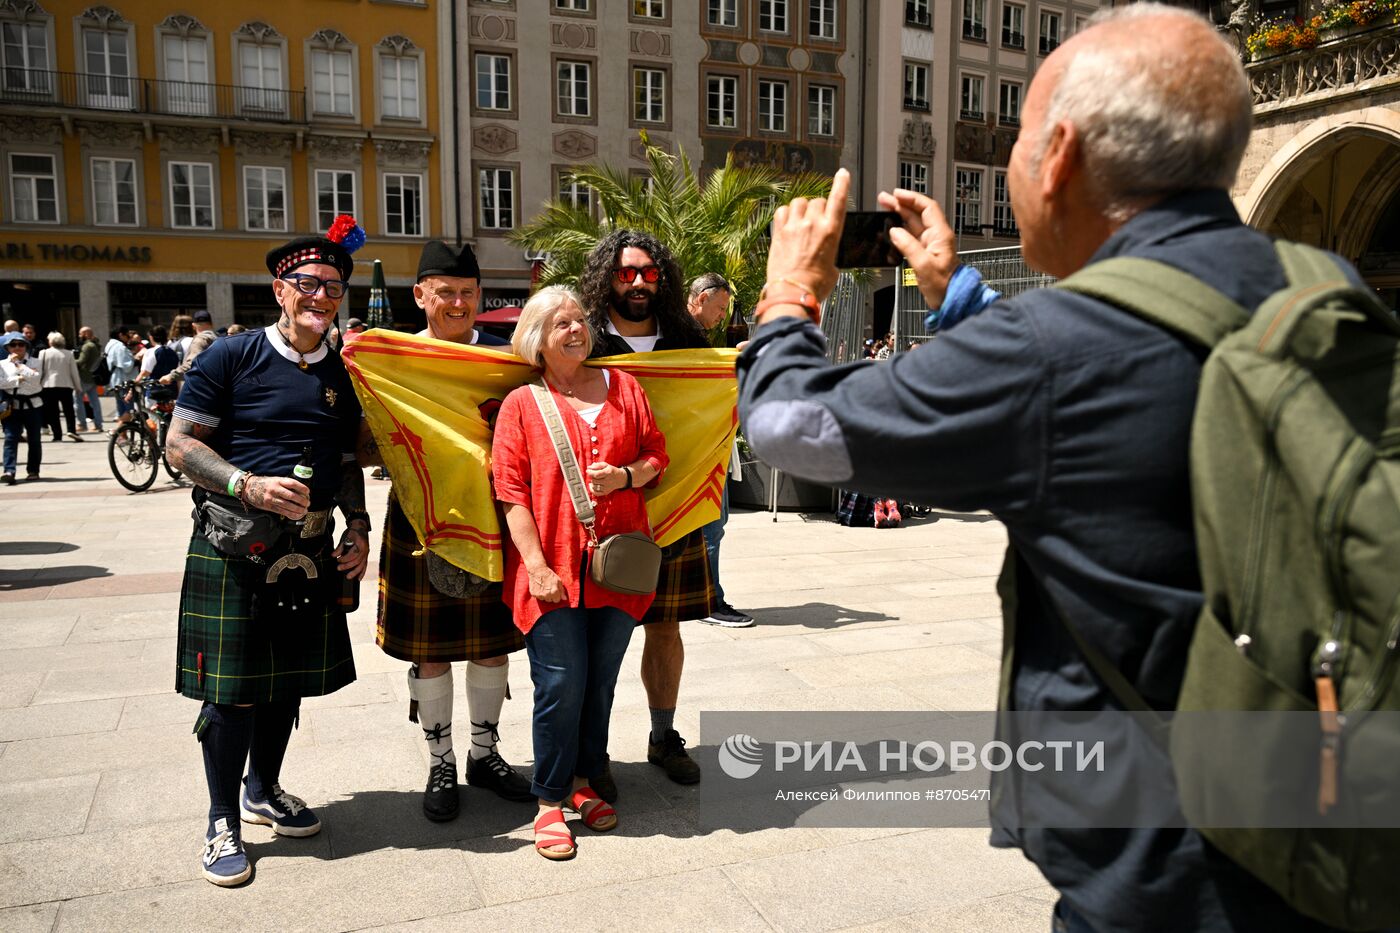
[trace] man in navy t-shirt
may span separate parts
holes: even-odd
[[[472,594],[439,592],[433,583],[431,565],[454,576],[460,572],[426,551],[394,495],[390,496],[380,556],[377,644],[389,655],[409,662],[410,719],[422,725],[432,760],[423,801],[424,816],[438,822],[454,819],[459,813],[458,774],[451,726],[453,718],[453,661],[467,661],[464,672],[471,730],[466,771],[467,782],[488,788],[509,801],[532,801],[531,782],[514,770],[497,751],[498,727],[508,682],[508,654],[525,646],[496,582]],[[470,244],[457,249],[433,240],[422,251],[413,297],[425,314],[427,326],[418,336],[470,345],[505,347],[506,342],[474,328],[481,293],[479,265]],[[361,430],[360,465],[383,465],[378,447],[366,421]]]
[[[252,873],[241,840],[239,820],[269,825],[281,836],[311,836],[320,830],[320,821],[304,801],[281,790],[279,772],[302,697],[327,694],[355,680],[345,613],[338,603],[343,580],[359,581],[366,569],[369,523],[364,507],[363,478],[353,452],[361,410],[340,356],[325,341],[353,268],[349,249],[331,239],[309,236],[272,250],[266,258],[275,297],[282,310],[277,324],[216,342],[197,358],[178,397],[168,445],[169,459],[195,483],[196,525],[189,547],[181,596],[176,689],[203,703],[195,730],[201,742],[211,804],[203,861],[204,877],[221,887],[243,883]],[[349,525],[337,547],[333,539],[332,507],[339,505]],[[247,522],[263,526],[250,535]]]

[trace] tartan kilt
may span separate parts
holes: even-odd
[[[639,623],[644,625],[659,622],[676,622],[706,618],[713,609],[714,590],[702,530],[698,529],[664,549],[655,601]]]
[[[329,587],[316,584],[339,579],[329,536],[319,554],[311,555],[320,576],[307,595],[321,601],[320,611],[306,610],[306,616],[290,623],[264,608],[254,617],[254,598],[267,567],[221,554],[196,530],[189,545],[179,608],[176,691],[188,697],[220,704],[252,704],[328,694],[356,680],[345,613],[334,606]]]
[[[841,490],[836,514],[838,522],[843,525],[854,527],[874,527],[874,508],[875,498],[852,490]]]
[[[376,643],[390,656],[411,662],[432,663],[487,659],[524,649],[524,637],[514,623],[510,607],[504,602],[501,583],[492,583],[479,595],[460,599],[442,595],[431,586],[426,558],[413,555],[422,545],[395,497],[390,496],[380,555]]]

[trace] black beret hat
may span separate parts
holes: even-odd
[[[432,240],[423,247],[417,274],[417,282],[431,275],[480,279],[480,267],[471,246],[465,243],[460,250],[456,250],[439,240]]]
[[[353,260],[350,252],[346,247],[323,236],[297,238],[269,251],[266,256],[266,266],[274,277],[280,278],[300,266],[321,263],[334,266],[343,280],[349,281],[353,270]]]

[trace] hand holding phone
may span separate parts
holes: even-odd
[[[862,268],[884,268],[898,266],[905,258],[890,240],[890,230],[901,223],[900,215],[892,211],[859,211],[847,213],[844,228],[838,246],[835,264],[839,269]]]

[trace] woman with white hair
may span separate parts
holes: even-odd
[[[54,443],[63,440],[58,412],[61,405],[67,429],[67,437],[80,443],[84,439],[76,433],[74,393],[82,388],[82,378],[74,355],[67,347],[66,340],[62,333],[56,331],[48,334],[48,348],[38,353],[41,366],[44,421],[51,432]]]
[[[609,724],[618,670],[636,624],[653,602],[655,594],[630,595],[608,589],[591,579],[588,570],[594,542],[625,531],[651,534],[641,489],[655,484],[670,460],[641,384],[624,371],[586,366],[594,337],[575,292],[552,286],[533,295],[523,310],[511,344],[517,354],[540,370],[549,401],[538,400],[530,385],[509,393],[497,417],[492,449],[495,497],[503,503],[510,538],[505,557],[504,595],[525,638],[534,686],[534,782],[540,808],[534,826],[536,850],[550,860],[568,859],[575,854],[574,840],[561,809],[577,811],[588,828],[604,832],[617,826],[617,813],[592,790],[589,780],[605,771]],[[594,537],[578,521],[544,411],[552,409],[566,434],[595,513]]]

